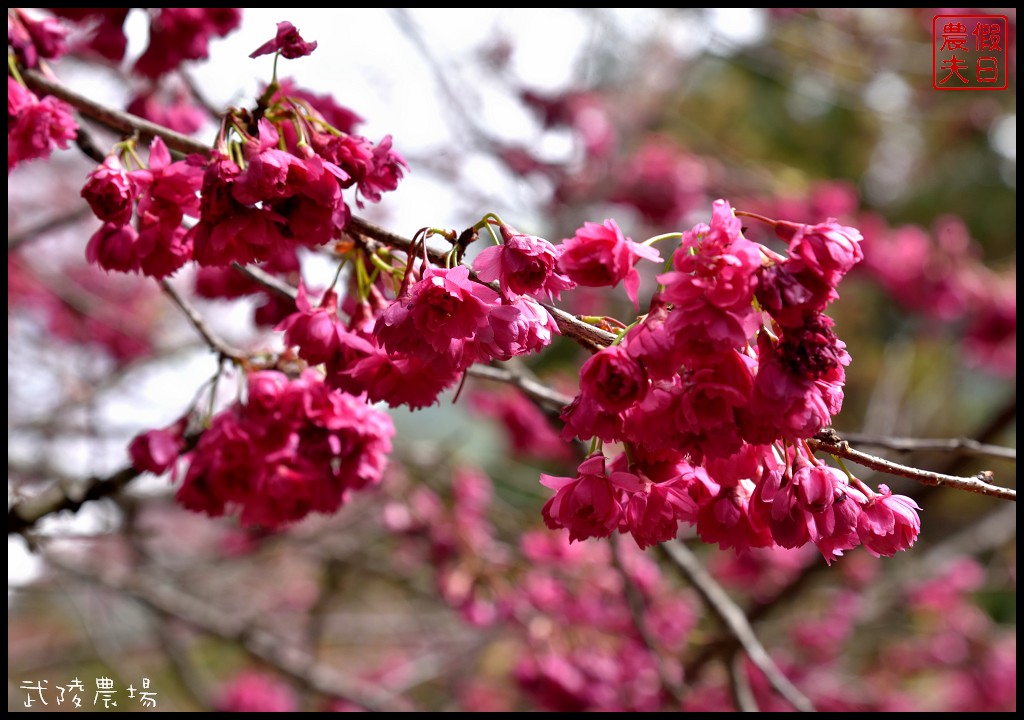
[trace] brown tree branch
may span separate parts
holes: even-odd
[[[194,307],[178,294],[168,280],[164,279],[159,282],[162,290],[182,312],[211,349],[218,354],[221,359],[229,360],[237,365],[243,365],[246,359],[245,353],[230,346],[210,329],[203,318]]]
[[[994,485],[988,482],[992,477],[991,471],[984,471],[973,477],[961,477],[918,469],[873,456],[854,449],[833,430],[829,428],[807,441],[809,447],[814,451],[822,451],[837,457],[848,459],[870,469],[896,476],[905,477],[927,485],[950,487],[994,497],[1016,501],[1016,493],[1014,489]]]
[[[752,662],[759,668],[775,691],[801,712],[814,712],[813,704],[779,669],[757,637],[742,609],[736,604],[703,566],[698,559],[683,543],[674,540],[658,546],[661,551],[684,575],[711,611],[736,639]]]
[[[638,636],[654,660],[662,687],[671,698],[681,706],[686,694],[684,686],[677,681],[667,664],[657,641],[647,621],[647,602],[623,563],[620,543],[624,540],[620,537],[610,540],[613,564],[622,581],[626,603]]]
[[[852,444],[893,450],[903,452],[926,451],[945,451],[968,455],[982,455],[1012,460],[1016,460],[1016,450],[1013,448],[983,443],[967,437],[944,439],[891,438],[870,435],[862,433],[843,433],[843,439]]]
[[[114,592],[130,597],[157,614],[172,616],[201,631],[239,645],[248,655],[271,666],[309,690],[349,701],[370,711],[395,712],[409,710],[407,706],[394,700],[393,694],[370,683],[343,675],[332,668],[317,662],[307,653],[292,646],[285,640],[251,622],[236,611],[225,612],[210,606],[203,601],[154,578],[131,577],[123,579],[104,574],[88,572],[63,562],[48,554],[46,560],[66,573]]]

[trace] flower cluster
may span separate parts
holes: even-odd
[[[48,157],[55,148],[67,149],[77,136],[78,126],[72,115],[72,109],[64,102],[50,95],[39,98],[9,74],[8,79],[8,174],[21,162]]]
[[[394,429],[389,416],[367,404],[364,399],[329,389],[320,375],[310,370],[294,381],[277,371],[261,371],[249,375],[247,403],[239,402],[217,414],[189,457],[189,467],[176,497],[186,508],[216,516],[239,509],[242,524],[273,529],[300,520],[312,512],[333,513],[344,503],[351,492],[379,484],[389,454]]]
[[[684,233],[673,258],[674,270],[658,277],[663,287],[648,316],[620,337],[620,342],[593,355],[581,368],[580,393],[563,412],[564,437],[625,443],[630,455],[621,455],[607,474],[603,454],[592,455],[580,465],[576,479],[542,476],[542,483],[558,491],[543,509],[548,526],[568,529],[572,540],[629,532],[641,547],[675,537],[678,521],[694,523],[703,540],[741,549],[772,546],[794,548],[813,541],[828,561],[860,543],[875,555],[889,555],[914,543],[920,526],[914,503],[883,488],[879,495],[845,474],[821,466],[799,444],[827,426],[842,404],[843,367],[850,359],[823,310],[837,295],[835,285],[862,257],[859,232],[832,220],[813,226],[774,222],[777,235],[788,243],[788,256],[781,256],[746,239],[727,201],[716,201],[711,222]]]
[[[557,329],[552,317],[537,301],[525,296],[513,300],[503,299],[496,291],[469,279],[469,270],[462,265],[448,270],[427,266],[419,280],[413,281],[415,271],[411,266],[405,269],[405,286],[391,302],[384,297],[388,289],[378,282],[357,290],[365,299],[347,301],[348,322],[343,322],[338,313],[338,295],[328,290],[317,307],[311,305],[304,287],[299,289],[298,311],[279,324],[288,346],[297,348],[299,356],[311,365],[325,365],[329,385],[355,394],[366,392],[372,401],[383,401],[394,407],[405,404],[414,409],[432,404],[442,390],[455,384],[466,369],[474,362],[508,358],[537,351],[549,344]]]
[[[148,168],[127,170],[117,155],[111,155],[91,173],[81,193],[103,225],[90,239],[86,249],[86,260],[109,271],[132,272],[160,278],[173,274],[192,257],[192,245],[181,222],[186,216],[194,218],[199,215],[199,200],[197,194],[202,178],[202,170],[196,158],[172,162],[168,149],[160,138],[155,138],[151,143]]]

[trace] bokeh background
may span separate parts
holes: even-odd
[[[853,358],[838,431],[875,438],[969,438],[1014,449],[1016,444],[1016,121],[1015,9],[978,11],[1009,16],[1007,91],[941,92],[932,86],[932,18],[951,9],[597,9],[245,10],[241,28],[211,45],[210,59],[166,80],[161,92],[194,91],[212,107],[250,104],[271,73],[270,58],[247,59],[284,19],[320,45],[310,57],[282,63],[278,73],[317,93],[330,93],[365,119],[359,132],[375,140],[389,133],[411,167],[405,182],[365,217],[409,237],[421,226],[465,228],[492,211],[517,228],[559,242],[583,223],[611,217],[636,241],[708,220],[714,198],[770,217],[812,223],[834,217],[863,231],[865,262],[844,282],[831,312]],[[728,675],[715,626],[687,586],[656,553],[590,542],[566,550],[540,522],[539,472],[568,475],[576,463],[561,451],[520,453],[487,401],[497,386],[478,382],[418,413],[393,412],[398,431],[392,472],[380,490],[352,502],[334,517],[309,519],[273,536],[240,529],[232,520],[193,516],[175,507],[169,478],[142,478],[123,493],[9,538],[9,710],[68,709],[25,705],[25,681],[47,680],[50,689],[81,677],[91,705],[95,677],[110,676],[120,689],[149,677],[161,709],[355,709],[361,691],[403,709],[652,709],[665,706],[652,654],[630,654],[614,640],[614,622],[588,618],[582,596],[613,612],[638,582],[663,633],[661,651],[684,667],[688,709],[729,709]],[[786,552],[742,558],[686,538],[717,578],[752,615],[769,650],[819,707],[838,709],[1015,710],[1015,506],[988,498],[882,479],[923,506],[920,543],[897,559],[877,560],[858,549],[829,569],[815,553]],[[94,163],[72,149],[9,176],[9,504],[124,467],[132,435],[175,420],[216,362],[150,280],[107,277],[84,265],[83,248],[94,228],[77,193]],[[126,70],[69,57],[56,66],[61,81],[115,107],[124,107],[139,87]],[[964,475],[992,469],[999,484],[1015,486],[1015,460],[950,452],[878,452],[918,467]],[[253,302],[196,301],[203,313],[230,342],[249,348],[281,341],[252,322]],[[571,394],[584,351],[564,341],[527,365],[530,372]],[[633,319],[626,298],[591,292],[566,309]],[[129,56],[146,46],[147,16],[139,9],[128,16]],[[330,261],[304,257],[307,282],[330,282]],[[763,709],[787,709],[756,674],[750,680]],[[196,134],[211,140],[216,129],[209,120]],[[340,701],[345,682],[360,691]],[[302,662],[277,656],[290,647]],[[548,583],[550,607],[537,599]]]

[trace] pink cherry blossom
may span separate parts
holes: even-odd
[[[775,229],[778,236],[789,243],[789,250],[792,257],[798,259],[812,272],[819,277],[829,286],[834,287],[845,274],[864,257],[860,244],[863,238],[858,229],[840,225],[833,217],[824,222],[813,226],[782,221],[776,223]]]
[[[558,477],[541,474],[541,483],[547,487],[556,490],[556,494],[546,503],[542,511],[545,523],[550,529],[567,528],[571,542],[593,537],[608,537],[619,525],[622,515],[622,508],[617,500],[615,487],[606,475],[604,455],[593,455],[582,462],[578,469],[576,478]]]
[[[640,277],[634,266],[641,258],[660,263],[662,257],[656,249],[638,244],[624,236],[614,219],[607,219],[601,224],[585,222],[573,237],[562,242],[558,268],[571,280],[579,285],[590,287],[614,287],[623,282],[630,299],[637,305]]]
[[[140,188],[138,179],[125,170],[117,156],[110,155],[95,169],[91,172],[87,181],[81,192],[82,197],[86,199],[98,219],[120,226],[127,225],[132,216],[135,200],[138,196]]]
[[[317,47],[317,41],[305,42],[293,24],[287,21],[278,22],[276,36],[262,45],[250,54],[249,58],[255,58],[260,56],[278,52],[285,58],[294,59],[311,54]]]
[[[504,296],[529,294],[542,300],[545,296],[557,298],[561,292],[574,286],[573,282],[556,269],[559,252],[550,242],[541,238],[520,233],[505,225],[500,225],[503,244],[487,248],[478,255],[473,266],[479,278],[485,282],[498,281]]]
[[[900,495],[893,495],[888,486],[881,484],[878,493],[867,501],[859,515],[857,528],[860,539],[865,548],[876,557],[891,557],[897,552],[913,546],[921,529],[920,518],[917,512],[920,508],[911,498]]]

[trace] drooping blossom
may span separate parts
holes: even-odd
[[[576,284],[589,287],[615,287],[622,281],[630,298],[637,306],[640,276],[634,265],[642,258],[656,263],[662,260],[660,253],[654,248],[638,244],[625,236],[613,219],[607,219],[602,224],[587,222],[578,229],[573,237],[562,241],[558,267]]]
[[[857,530],[862,544],[875,557],[891,557],[897,552],[913,546],[921,529],[920,518],[917,511],[921,509],[911,498],[901,495],[893,495],[887,485],[881,484],[877,494],[870,498],[864,506],[858,518]]]
[[[248,402],[236,404],[215,416],[190,457],[190,466],[176,498],[188,509],[215,516],[238,511],[243,525],[274,529],[300,520],[312,512],[328,513],[336,511],[352,492],[379,483],[390,451],[394,429],[389,417],[357,397],[328,388],[319,374],[309,370],[295,381],[276,371],[263,371],[250,374]]]
[[[603,454],[590,456],[579,465],[576,478],[558,477],[541,474],[541,483],[557,492],[545,505],[541,513],[546,524],[550,529],[568,528],[570,541],[577,541],[592,537],[607,537],[617,529],[622,517],[622,508],[618,502],[616,488],[609,479],[605,470],[605,458]]]
[[[307,42],[301,36],[297,28],[289,21],[278,22],[276,36],[263,44],[249,55],[250,58],[255,58],[260,56],[278,52],[285,58],[294,59],[311,54],[317,47],[317,41]]]
[[[54,148],[67,149],[77,135],[78,126],[73,117],[71,107],[61,100],[49,95],[40,99],[33,93],[22,86],[13,77],[8,76],[8,112],[8,174],[17,164],[36,159],[49,157]]]
[[[829,286],[834,287],[845,274],[864,257],[860,242],[864,239],[858,229],[840,225],[835,219],[831,218],[825,222],[814,225],[809,225],[780,221],[775,224],[775,231],[778,236],[789,243],[789,252],[792,257],[799,260],[812,272],[819,277]]]
[[[504,295],[529,295],[541,299],[559,296],[560,292],[570,289],[575,284],[557,269],[559,251],[555,246],[542,238],[517,232],[503,223],[500,227],[503,244],[484,249],[474,261],[474,270],[483,282],[498,282]]]
[[[184,431],[187,418],[173,424],[167,428],[150,430],[136,436],[129,446],[129,453],[134,469],[159,475],[173,467],[179,456],[185,449]]]

